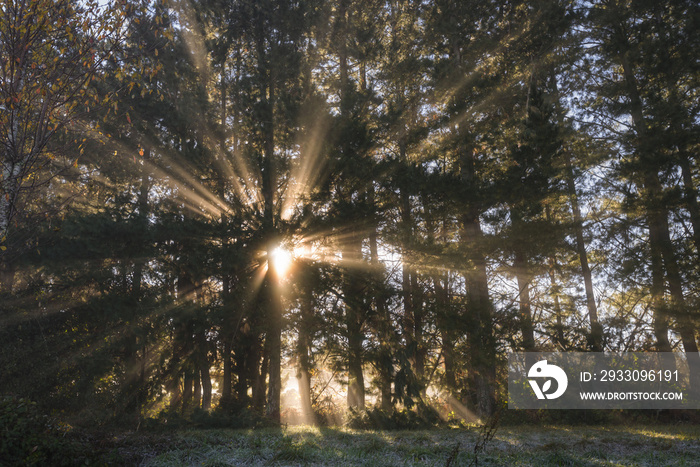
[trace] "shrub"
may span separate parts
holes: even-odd
[[[274,422],[251,410],[239,407],[219,407],[211,411],[207,411],[200,409],[195,409],[188,415],[183,415],[178,411],[165,410],[159,413],[156,418],[148,418],[144,421],[143,428],[150,430],[164,430],[194,428],[215,428],[219,429],[224,428],[237,429],[270,427],[277,426]]]
[[[419,406],[414,410],[405,409],[401,410],[385,411],[378,408],[373,408],[361,411],[351,410],[349,416],[347,425],[351,428],[360,429],[406,430],[424,429],[443,426],[444,423],[437,412],[429,406],[424,404]]]
[[[90,461],[92,455],[89,450],[79,443],[66,438],[66,431],[56,421],[41,413],[34,402],[21,398],[10,396],[0,397],[0,457],[5,465],[50,465],[55,466],[74,465],[78,462]]]
[[[233,429],[254,428],[271,427],[277,425],[272,421],[257,413],[246,408],[238,410],[228,410],[225,408],[218,408],[211,411],[197,409],[192,413],[191,420],[194,425],[200,428],[229,428]]]

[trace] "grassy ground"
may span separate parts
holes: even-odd
[[[302,427],[291,427],[287,429],[246,431],[238,430],[195,430],[164,434],[132,434],[115,440],[113,455],[125,458],[127,463],[148,466],[223,466],[227,465],[284,466],[300,465],[363,466],[446,466],[467,466],[474,461],[473,448],[480,430],[397,431],[393,432],[359,431],[333,428],[321,429]],[[679,425],[675,426],[637,427],[547,427],[535,426],[501,427],[478,459],[479,466],[653,466],[700,466],[700,426]]]

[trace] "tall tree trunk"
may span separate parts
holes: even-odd
[[[168,385],[169,392],[171,395],[169,403],[169,409],[172,411],[178,411],[182,403],[182,389],[180,383],[181,379],[182,353],[182,347],[183,333],[180,325],[176,325],[175,329],[172,330],[172,353],[169,370],[170,370]]]
[[[700,368],[700,358],[695,333],[695,327],[690,311],[687,306],[683,291],[682,280],[671,238],[668,219],[670,215],[664,206],[653,217],[653,222],[657,223],[660,234],[660,247],[665,267],[668,286],[671,297],[671,311],[676,320],[677,326],[688,362],[696,369],[693,380],[696,386],[700,383],[700,376],[697,372]],[[649,179],[653,192],[660,194],[662,189],[657,173],[652,173]]]
[[[570,155],[566,154],[567,177],[566,178],[568,191],[573,217],[577,251],[585,288],[586,300],[590,325],[591,329],[590,340],[591,349],[595,352],[603,352],[603,328],[599,321],[592,280],[592,276],[588,260],[583,230],[583,221],[579,205],[577,192],[575,184],[575,179]]]
[[[265,343],[266,351],[269,361],[269,372],[267,402],[266,415],[271,419],[280,423],[281,401],[281,334],[282,328],[281,324],[282,316],[280,299],[276,285],[276,273],[272,271],[272,266],[268,272],[267,289],[266,293],[268,297],[267,303],[269,320]]]
[[[565,338],[562,311],[560,301],[560,296],[559,287],[557,283],[556,276],[557,262],[555,256],[551,255],[549,258],[549,264],[548,273],[550,280],[552,294],[554,297],[554,309],[556,322],[555,327],[555,331],[554,342],[560,349],[565,350],[568,346]],[[551,224],[551,214],[549,206],[546,206],[546,219],[549,224]]]
[[[348,379],[347,403],[350,408],[365,409],[365,394],[363,368],[363,348],[364,336],[362,330],[364,320],[362,292],[359,282],[359,271],[352,267],[346,269],[343,284],[343,292],[345,299],[345,320],[348,343],[348,355],[347,359]],[[340,114],[341,124],[347,126],[350,120],[351,103],[348,58],[348,0],[340,0],[337,11],[339,50],[340,104]],[[353,229],[350,233],[343,254],[343,259],[352,262],[359,261],[362,257],[362,239],[359,233]],[[343,141],[343,152],[346,157],[357,156],[348,141]]]
[[[495,401],[496,369],[496,343],[493,331],[492,312],[492,306],[489,295],[486,260],[481,250],[483,235],[478,215],[475,211],[463,218],[462,227],[467,243],[471,248],[471,261],[474,266],[472,270],[467,273],[466,282],[467,291],[468,321],[471,325],[471,331],[468,336],[470,345],[472,369],[475,374],[475,378],[477,394],[477,409],[479,417],[488,417],[493,415],[496,406]]]
[[[200,382],[201,392],[201,408],[205,410],[211,409],[212,385],[210,373],[210,363],[208,357],[206,336],[205,328],[200,328],[196,334],[196,345],[197,365],[196,378],[198,378]]]
[[[312,319],[313,319],[313,299],[311,290],[307,286],[304,291],[301,306],[301,318],[298,331],[298,341],[297,346],[298,366],[297,370],[298,390],[300,399],[302,415],[305,423],[311,424],[315,424],[311,395],[311,370],[309,354],[311,345],[311,337],[309,333]]]
[[[453,397],[457,397],[458,391],[456,377],[456,365],[455,344],[456,336],[461,326],[454,322],[456,317],[451,316],[451,308],[449,303],[448,280],[448,276],[434,274],[432,278],[435,291],[435,295],[437,314],[437,320],[442,342],[441,351],[444,363],[444,384],[448,392]]]
[[[695,370],[691,377],[695,387],[700,383],[700,375],[697,370],[700,370],[700,356],[695,335],[695,326],[686,305],[682,287],[682,280],[670,235],[668,220],[668,212],[661,199],[661,184],[657,173],[649,172],[646,177],[645,188],[650,191],[652,198],[649,202],[651,205],[648,210],[648,218],[650,234],[650,242],[654,244],[657,266],[662,259],[671,298],[671,304],[663,303],[663,309],[676,319],[677,329],[680,335],[687,361]],[[663,273],[656,272],[657,276]]]
[[[657,341],[656,346],[657,351],[662,352],[671,352],[672,350],[668,337],[669,327],[668,307],[667,307],[664,299],[665,285],[662,255],[660,249],[660,240],[661,234],[659,230],[659,222],[654,219],[651,213],[648,213],[649,245],[650,251],[651,283],[650,291],[652,307],[654,312],[653,323],[654,333]]]
[[[205,358],[204,363],[200,368],[201,373],[200,373],[202,384],[202,409],[207,410],[211,409],[213,387],[212,386],[209,364],[208,360]]]
[[[171,390],[172,394],[170,406],[171,410],[178,410],[185,411],[192,395],[191,363],[192,343],[191,318],[184,316],[180,316],[175,320],[173,336],[173,355],[171,363]],[[182,307],[195,300],[195,286],[187,270],[181,269],[178,276],[177,285],[177,300]]]
[[[401,211],[402,268],[403,329],[409,358],[416,380],[423,382],[423,362],[420,356],[421,344],[418,340],[421,324],[414,301],[417,285],[416,274],[410,263],[410,256],[412,240],[413,223],[407,177],[404,175],[402,181],[399,195]],[[399,138],[399,160],[407,169],[405,135],[401,134]]]
[[[267,243],[268,268],[262,289],[264,303],[267,315],[267,327],[265,341],[265,352],[267,357],[269,375],[266,412],[267,417],[279,423],[280,419],[281,389],[281,325],[282,313],[276,284],[278,280],[273,261],[269,260],[273,257],[272,251],[277,247],[274,218],[274,197],[276,186],[276,170],[274,156],[275,140],[274,113],[276,87],[274,65],[271,61],[274,38],[270,40],[270,49],[266,49],[265,38],[268,32],[263,24],[262,11],[258,9],[257,49],[261,82],[260,88],[263,110],[263,119],[262,123],[263,133],[262,192],[264,204],[263,219],[263,236]]]
[[[695,336],[694,326],[687,309],[682,289],[682,282],[670,236],[668,221],[668,211],[663,199],[663,187],[659,178],[657,165],[652,163],[651,166],[644,167],[643,180],[647,198],[647,218],[649,223],[650,237],[650,242],[653,252],[655,243],[658,254],[662,259],[672,299],[672,313],[676,319],[687,359],[693,368],[700,370],[700,356]],[[632,121],[637,137],[637,145],[638,157],[651,159],[647,148],[642,146],[647,134],[647,130],[643,115],[643,106],[634,72],[629,61],[629,55],[623,52],[620,57],[627,94],[630,99]],[[700,375],[696,372],[690,378],[696,385],[700,384]]]
[[[478,416],[489,417],[495,412],[496,358],[496,342],[493,334],[492,309],[489,293],[485,254],[482,250],[483,246],[483,234],[480,223],[481,207],[478,201],[478,193],[475,158],[475,150],[469,134],[455,125],[451,130],[459,145],[459,167],[461,175],[461,181],[468,194],[468,201],[460,218],[460,236],[468,254],[468,260],[473,267],[465,275],[465,281],[467,297],[467,308],[464,314],[465,322],[469,324],[470,331],[468,335],[472,380],[475,385]],[[456,34],[449,38],[450,59],[454,76],[461,80],[466,74],[462,54],[462,38]]]
[[[251,405],[256,408],[257,393],[258,371],[262,357],[262,353],[258,337],[250,335],[242,330],[238,330],[241,334],[240,338],[233,343],[236,374],[235,395],[237,403],[243,406]],[[249,387],[251,393],[249,396]]]
[[[266,375],[268,374],[269,358],[269,353],[265,344],[261,349],[261,353],[256,354],[254,363],[255,365],[252,369],[252,375],[254,380],[253,387],[253,406],[257,412],[262,413],[265,405],[267,389]],[[261,355],[262,360],[259,359]]]
[[[465,276],[468,309],[465,317],[470,326],[469,341],[471,356],[471,362],[477,396],[477,408],[479,416],[484,417],[491,416],[495,410],[496,358],[496,345],[494,336],[485,257],[481,249],[483,245],[483,234],[481,229],[479,208],[476,202],[472,200],[461,220],[462,237],[469,251],[469,258],[473,267]],[[465,147],[463,151],[461,162],[462,180],[471,191],[475,188],[475,172],[474,153],[470,147]]]
[[[22,162],[15,162],[13,156],[9,156],[3,159],[3,168],[0,180],[0,246],[6,241],[10,227],[10,223],[15,215],[17,207],[16,204],[19,196],[22,174]],[[15,138],[10,138],[13,142]],[[13,125],[17,125],[16,121]]]
[[[185,329],[185,335],[183,341],[184,346],[183,351],[184,358],[183,373],[182,412],[184,415],[192,406],[194,395],[194,387],[196,367],[195,348],[195,343],[193,338],[194,326],[194,322],[190,319],[186,322]]]
[[[134,268],[132,276],[130,296],[133,303],[131,310],[132,315],[128,319],[130,329],[128,333],[129,337],[128,342],[124,343],[125,359],[125,385],[128,395],[128,399],[125,410],[137,413],[143,400],[141,396],[144,389],[141,385],[139,372],[145,360],[145,354],[138,356],[138,350],[143,347],[137,327],[139,322],[139,311],[142,294],[143,272],[146,262],[143,252],[138,252],[134,262]],[[149,174],[144,163],[141,169],[141,180],[136,205],[137,214],[134,220],[142,236],[140,244],[147,244],[148,216],[149,212],[148,195],[151,183]],[[145,146],[143,160],[147,162],[150,158],[150,147]]]
[[[223,374],[220,401],[221,405],[225,406],[231,402],[232,396],[232,374],[233,366],[232,357],[235,322],[231,308],[231,277],[228,271],[224,271],[221,278],[222,286],[221,297],[224,308],[227,312],[222,325],[223,344],[222,357]],[[220,108],[220,147],[222,160],[221,165],[229,164],[229,156],[227,132],[227,119],[228,115],[226,78],[226,60],[223,61],[220,79],[221,96]],[[221,175],[217,184],[219,198],[223,203],[226,199],[227,187],[225,170],[220,170]],[[220,219],[222,226],[228,226],[228,216],[222,211]],[[229,244],[229,239],[225,234],[221,239],[222,246],[226,248]],[[219,264],[220,269],[224,269],[225,264]],[[236,119],[234,115],[234,128]]]
[[[186,414],[192,405],[193,399],[194,372],[195,373],[194,365],[190,358],[187,358],[187,362],[185,366],[183,382],[182,403],[182,408],[181,413]],[[191,353],[188,345],[188,350],[187,355],[191,358]]]
[[[420,291],[417,280],[417,273],[414,272],[411,276],[411,283],[413,314],[413,330],[415,346],[415,376],[421,387],[421,395],[425,398],[427,389],[425,379],[425,375],[426,347],[423,338],[424,331],[423,327],[424,315],[424,311],[422,305],[422,294],[419,293]]]
[[[348,386],[347,399],[348,407],[363,410],[365,406],[365,394],[363,368],[363,345],[364,339],[363,329],[364,318],[362,293],[359,276],[360,272],[354,268],[347,271],[344,283],[344,289],[346,312],[346,323],[348,343]],[[346,244],[353,262],[362,257],[362,239],[358,233],[354,232]]]
[[[391,321],[383,290],[385,280],[383,266],[378,257],[378,228],[376,224],[369,236],[371,263],[375,278],[375,282],[378,286],[374,293],[374,299],[377,315],[377,335],[379,339],[378,372],[381,406],[382,410],[389,411],[393,408],[392,397],[393,359],[391,351]],[[374,188],[370,191],[371,204],[375,213],[377,212]]]
[[[136,205],[138,212],[136,221],[137,221],[142,232],[145,236],[148,226],[148,216],[150,211],[148,201],[148,195],[150,191],[151,183],[149,174],[144,163],[142,171],[140,187]],[[143,279],[143,271],[145,264],[145,259],[140,255],[134,262],[134,271],[132,281],[132,296],[137,302],[141,297],[141,290]],[[144,149],[143,161],[146,162],[150,159],[151,148],[147,146]],[[147,239],[141,239],[144,241]]]
[[[568,346],[565,338],[562,311],[560,301],[557,282],[556,279],[554,261],[551,259],[548,273],[550,278],[550,282],[553,292],[554,298],[555,328],[554,342],[558,347],[560,349],[565,350]]]
[[[430,274],[433,285],[435,305],[436,323],[441,339],[441,348],[440,355],[442,355],[444,368],[444,379],[443,383],[450,396],[457,399],[458,391],[456,379],[455,344],[458,335],[466,331],[463,325],[463,320],[459,320],[452,311],[449,294],[449,273],[442,272]],[[423,212],[423,218],[425,219],[427,240],[429,245],[436,244],[437,230],[433,217],[429,209],[430,201],[425,196],[422,200]],[[440,235],[440,241],[445,242],[445,235]],[[447,221],[443,215],[442,226]],[[436,366],[441,362],[437,361]]]
[[[232,353],[232,336],[230,332],[223,336],[223,349],[222,353],[223,367],[223,375],[220,402],[222,405],[226,405],[231,401],[233,388],[232,383],[233,366]]]
[[[532,278],[527,261],[524,254],[520,248],[516,248],[515,255],[514,268],[517,281],[518,289],[520,320],[521,331],[523,340],[523,350],[527,352],[535,352],[536,348],[534,336],[534,329],[531,306],[530,293],[530,282]]]
[[[194,386],[193,393],[193,402],[192,406],[194,409],[198,409],[202,408],[202,386],[201,375],[200,371],[199,362],[196,362],[193,374],[193,382]]]

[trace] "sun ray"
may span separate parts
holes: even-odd
[[[162,180],[170,181],[171,186],[176,189],[186,198],[193,202],[201,204],[212,217],[218,217],[229,208],[226,203],[213,193],[198,180],[191,175],[194,171],[189,172],[183,167],[177,163],[173,157],[169,157],[160,161],[150,160],[144,162],[152,173],[157,176]]]
[[[300,201],[308,197],[313,189],[318,186],[325,169],[323,154],[323,145],[330,127],[330,121],[323,112],[309,109],[303,115],[314,115],[308,125],[301,125],[310,128],[309,132],[298,144],[301,149],[299,159],[292,169],[290,185],[287,189],[282,200],[281,216],[282,220],[289,220]]]
[[[254,171],[251,166],[250,161],[240,155],[237,151],[223,148],[221,144],[208,127],[203,127],[199,129],[204,136],[205,146],[211,151],[214,156],[214,165],[226,183],[232,186],[235,194],[240,199],[242,206],[255,207],[261,212],[263,204],[262,195],[256,183],[259,179],[259,174],[253,175]]]

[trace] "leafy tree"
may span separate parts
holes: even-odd
[[[79,2],[70,1],[19,0],[3,2],[0,17],[0,47],[2,51],[0,93],[2,112],[0,119],[0,140],[2,144],[2,177],[0,181],[0,238],[5,243],[14,218],[34,192],[52,175],[52,171],[41,170],[52,164],[54,171],[61,166],[51,162],[56,158],[65,158],[72,162],[80,153],[76,150],[72,153],[60,152],[60,146],[48,147],[62,133],[80,126],[83,113],[88,109],[103,104],[103,98],[89,85],[92,79],[101,76],[123,37],[123,27],[129,12],[113,3],[102,6],[97,1]]]

